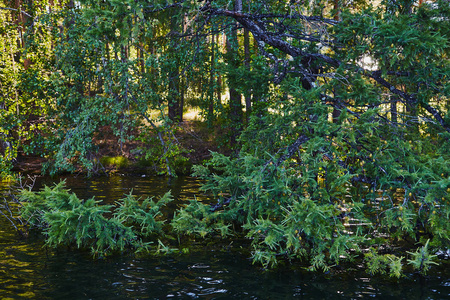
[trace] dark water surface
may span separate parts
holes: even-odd
[[[118,256],[101,260],[92,259],[88,254],[74,250],[70,251],[66,249],[48,250],[43,246],[43,239],[38,237],[21,240],[4,218],[0,216],[0,299],[11,299],[358,299],[363,298],[386,299],[450,299],[450,271],[443,266],[434,270],[431,276],[423,277],[411,274],[400,280],[391,280],[378,277],[372,278],[360,270],[343,270],[330,274],[317,274],[285,267],[269,272],[263,272],[259,266],[253,265],[247,256],[236,251],[210,250],[192,251],[188,254],[157,257],[148,254],[138,258],[131,256]],[[177,200],[177,206],[196,195],[199,200],[210,200],[198,191],[200,184],[196,179],[187,177],[169,181],[158,177],[127,177],[116,176],[89,179],[66,177],[67,186],[81,198],[88,198],[94,196],[98,199],[110,203],[119,199],[132,190],[134,195],[145,196],[158,196],[170,189]],[[36,183],[35,188],[60,180],[41,178]],[[4,193],[9,189],[7,185],[0,183],[0,192]]]

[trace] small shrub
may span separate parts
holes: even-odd
[[[30,227],[41,229],[46,236],[46,244],[53,247],[64,245],[74,245],[82,249],[91,249],[94,256],[103,256],[115,252],[130,249],[137,251],[148,250],[150,243],[143,240],[153,232],[161,232],[162,222],[154,219],[160,214],[159,209],[173,199],[169,191],[156,203],[149,198],[139,204],[137,199],[131,194],[117,202],[118,207],[110,218],[106,217],[113,211],[113,205],[101,205],[93,197],[85,201],[79,199],[76,195],[65,188],[65,182],[63,181],[51,188],[46,186],[40,192],[33,192],[29,190],[22,190],[19,197],[22,205],[21,212],[22,218],[27,221]]]
[[[370,251],[364,255],[367,268],[367,272],[372,275],[377,274],[385,275],[388,271],[390,277],[394,277],[399,278],[402,274],[402,268],[403,266],[402,261],[404,257],[398,257],[392,254],[387,254],[381,255],[376,252],[373,248],[370,248]]]
[[[101,158],[100,159],[100,163],[105,167],[114,167],[118,169],[122,169],[127,167],[129,166],[129,162],[128,158],[122,156],[118,156],[114,157],[105,156]]]
[[[412,259],[408,259],[408,264],[412,265],[414,269],[423,274],[426,274],[427,272],[431,267],[431,265],[438,265],[437,263],[433,261],[437,256],[438,255],[431,255],[428,249],[429,241],[428,239],[424,246],[419,248],[414,252],[406,252],[412,256]]]

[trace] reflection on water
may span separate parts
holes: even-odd
[[[4,218],[0,218],[0,298],[5,299],[195,299],[357,299],[364,298],[387,299],[450,299],[450,280],[449,271],[444,267],[435,271],[432,276],[424,277],[409,275],[398,281],[369,277],[363,271],[343,269],[341,274],[316,274],[292,269],[287,267],[264,273],[258,266],[253,266],[248,258],[236,251],[212,250],[192,251],[188,254],[158,257],[150,255],[139,257],[123,255],[100,260],[93,260],[88,253],[65,249],[46,249],[41,238],[33,237],[26,240],[20,240]],[[181,178],[170,181],[157,177],[144,178],[115,176],[100,178],[66,178],[67,186],[81,198],[88,198],[94,196],[99,200],[111,203],[133,190],[133,194],[145,197],[161,195],[170,188],[178,204],[197,195],[200,200],[212,200],[198,193],[199,182],[192,178]],[[36,182],[36,188],[54,181],[45,177]],[[8,188],[3,185],[3,191]]]
[[[200,183],[197,179],[190,177],[181,177],[169,179],[162,177],[151,177],[112,176],[108,177],[95,177],[91,178],[71,177],[60,178],[65,180],[68,187],[81,198],[85,199],[94,196],[98,200],[102,200],[106,202],[113,202],[132,192],[136,195],[143,197],[162,196],[166,191],[170,190],[176,199],[183,200],[192,199],[196,196],[206,201],[207,198],[199,192]],[[59,183],[59,180],[48,178],[44,178],[36,181],[35,190],[44,185],[52,185],[55,181]]]

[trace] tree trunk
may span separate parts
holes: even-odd
[[[238,92],[237,88],[239,85],[239,81],[236,74],[232,71],[229,71],[227,75],[227,80],[229,92],[229,119],[231,122],[233,129],[230,136],[231,147],[236,144],[236,140],[242,128],[242,95]],[[237,50],[239,47],[237,30],[231,30],[224,35],[225,41],[225,51],[224,60],[230,70],[234,70],[238,69],[240,65],[239,54]],[[242,11],[242,0],[236,0],[235,3],[234,11],[238,13]]]
[[[340,13],[340,6],[339,1],[341,0],[334,0],[334,9],[335,11],[334,20],[339,21],[341,20]],[[332,115],[332,119],[333,123],[337,123],[340,115],[341,114],[341,110],[335,107],[333,107]]]
[[[395,124],[393,125],[396,126],[398,122],[397,114],[398,116],[397,109],[397,97],[395,96],[391,98],[390,108],[391,122]]]
[[[180,92],[179,71],[177,67],[176,69],[171,72],[169,76],[170,76],[169,83],[169,88],[168,111],[168,116],[171,121],[176,122],[176,123],[181,122],[180,115],[180,100],[179,98]]]
[[[244,61],[245,67],[248,73],[250,70],[250,43],[249,30],[245,28],[244,31]],[[244,94],[245,98],[246,114],[246,120],[248,124],[250,116],[251,115],[252,105],[252,100],[251,102],[252,96],[252,92],[248,89]]]
[[[238,80],[233,72],[229,72],[227,76],[228,85],[229,91],[229,105],[230,109],[229,118],[233,125],[232,125],[234,129],[230,140],[232,145],[236,143],[236,139],[241,129],[242,125],[242,108],[241,95],[236,89],[239,84]],[[236,31],[231,31],[226,37],[226,50],[225,61],[228,65],[230,69],[236,69],[240,66],[239,61],[238,54],[236,50],[238,44],[237,33]]]
[[[209,82],[210,82],[208,99],[209,97],[208,110],[208,121],[212,121],[214,114],[214,95],[215,79],[214,81],[215,73],[215,40],[216,36],[214,33],[211,37],[211,55],[210,60],[211,58],[210,65],[210,77]]]
[[[182,110],[180,82],[180,77],[179,66],[178,62],[174,64],[173,69],[169,73],[169,86],[168,109],[168,116],[171,121],[178,123],[182,121]],[[171,18],[170,28],[172,32],[177,32],[179,27],[177,23],[177,18],[173,16]],[[177,55],[175,49],[168,49],[174,54],[171,59],[177,59]],[[172,41],[171,46],[175,46],[176,41]]]

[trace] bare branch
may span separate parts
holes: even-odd
[[[33,16],[22,10],[12,8],[4,7],[0,7],[0,9],[4,10],[8,10],[15,11],[19,12],[31,18],[33,18]]]
[[[265,45],[269,45],[293,57],[299,57],[313,61],[320,61],[334,68],[342,67],[348,70],[359,73],[364,76],[372,79],[382,86],[386,88],[392,93],[402,98],[407,105],[419,105],[432,115],[440,126],[448,132],[450,132],[450,127],[446,122],[438,110],[427,103],[420,102],[414,96],[399,89],[382,77],[381,70],[369,71],[357,65],[347,64],[324,54],[307,52],[295,46],[282,38],[286,35],[274,34],[266,29],[261,19],[265,19],[281,17],[289,18],[302,19],[317,22],[325,22],[329,24],[337,24],[339,21],[332,21],[318,17],[311,17],[298,14],[286,15],[267,14],[263,15],[242,13],[223,9],[216,9],[208,7],[204,9],[211,14],[231,17],[238,21],[241,25],[249,30],[257,41],[260,48],[264,50]],[[308,70],[304,70],[306,66],[298,65],[299,71],[310,84],[313,81]],[[389,74],[400,76],[408,76],[408,72],[390,72]],[[278,67],[277,60],[272,53],[269,57],[276,62],[275,67]],[[276,79],[281,82],[282,76]]]

